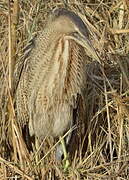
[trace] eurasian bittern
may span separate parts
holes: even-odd
[[[22,70],[16,94],[16,101],[17,115],[19,122],[23,125],[29,123],[29,131],[31,136],[34,135],[41,139],[45,138],[46,136],[50,136],[57,137],[62,136],[72,126],[73,118],[73,111],[77,105],[77,99],[78,95],[83,96],[83,92],[85,88],[86,76],[85,70],[86,60],[86,56],[88,55],[98,59],[95,51],[89,39],[89,32],[86,26],[80,17],[71,11],[66,9],[61,8],[53,10],[43,31],[36,37],[34,41],[34,45],[28,57],[25,61]]]

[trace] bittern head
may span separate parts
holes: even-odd
[[[76,14],[72,11],[62,8],[57,8],[59,9],[54,9],[50,17],[49,25],[51,22],[51,26],[53,26],[56,31],[65,35],[65,38],[70,40],[71,39],[75,41],[75,42],[79,44],[86,49],[87,55],[91,56],[95,59],[99,61],[99,58],[97,54],[96,53],[95,49],[93,47],[89,38],[89,35],[90,33],[87,27],[84,23],[82,19]]]

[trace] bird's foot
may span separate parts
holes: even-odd
[[[67,157],[66,156],[63,160],[63,167],[64,171],[67,171],[70,165],[69,159],[68,158],[68,154]]]
[[[69,168],[70,164],[69,159],[68,161],[68,156],[65,143],[64,138],[60,137],[61,144],[62,146],[62,150],[64,155],[63,164],[64,171],[65,171]]]
[[[57,161],[61,162],[62,161],[63,163],[63,167],[64,171],[67,171],[68,167],[69,169],[70,163],[68,158],[68,154],[67,153],[65,144],[64,139],[63,139],[60,137],[61,144],[58,145],[56,151],[56,157]],[[62,160],[63,159],[63,162]]]

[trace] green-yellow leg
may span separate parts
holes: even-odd
[[[64,170],[66,171],[68,168],[70,164],[70,163],[68,159],[68,155],[66,149],[64,138],[60,137],[60,141],[62,146],[63,154],[64,152],[64,160],[63,158],[64,164]]]

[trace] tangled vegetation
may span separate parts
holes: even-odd
[[[129,4],[128,0],[73,0],[66,1],[60,0],[48,0],[44,1],[40,0],[27,0],[11,1],[11,4],[4,0],[0,0],[0,5],[0,180],[13,179],[44,179],[48,180],[53,179],[83,180],[129,180],[129,174],[129,96],[129,23]],[[18,62],[23,54],[23,50],[29,41],[35,34],[43,29],[49,12],[55,7],[66,7],[79,14],[85,23],[87,23],[91,33],[91,39],[97,52],[99,55],[101,63],[99,63],[91,59],[87,63],[87,96],[86,101],[87,107],[86,118],[88,123],[87,138],[87,149],[82,157],[81,147],[75,152],[74,157],[72,157],[70,166],[68,170],[64,172],[62,165],[55,160],[55,142],[50,138],[42,143],[43,149],[43,153],[39,151],[34,150],[35,145],[33,144],[33,151],[29,151],[21,135],[21,133],[17,125],[15,115],[15,109],[13,102],[12,92],[10,92],[11,82],[11,76],[9,68],[11,59]],[[16,16],[12,16],[12,21],[17,23],[12,25],[9,17],[13,10],[15,15]],[[14,33],[12,38],[10,34],[10,29],[14,27]],[[11,37],[14,42],[14,49],[11,49]]]

